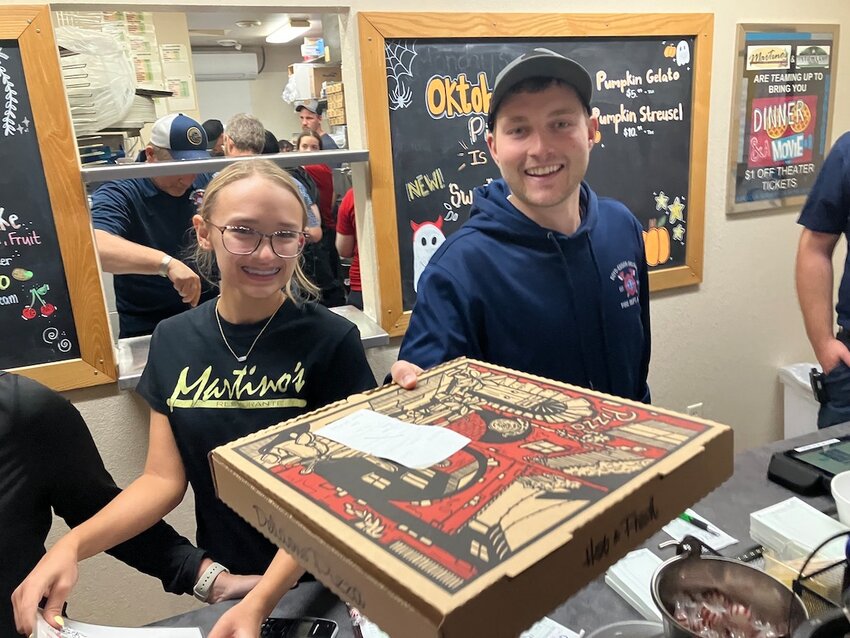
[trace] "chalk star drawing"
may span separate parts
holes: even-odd
[[[681,224],[679,224],[673,228],[672,236],[674,240],[683,243],[685,230]]]
[[[670,218],[669,221],[671,225],[677,221],[684,221],[683,213],[685,206],[680,200],[678,196],[674,200],[674,202],[668,206],[668,210],[670,214]]]
[[[661,190],[655,197],[656,206],[656,210],[661,211],[666,209],[669,201],[669,197]]]

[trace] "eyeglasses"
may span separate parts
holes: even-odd
[[[239,255],[250,255],[256,251],[264,238],[269,238],[270,244],[274,253],[279,257],[288,259],[298,257],[301,253],[306,243],[307,233],[299,231],[283,230],[268,234],[256,230],[249,227],[229,225],[219,226],[208,221],[209,225],[219,230],[222,235],[222,243],[225,249],[232,254]]]

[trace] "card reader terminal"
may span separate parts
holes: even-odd
[[[774,453],[769,463],[768,474],[769,479],[798,493],[806,495],[828,494],[830,490],[830,481],[837,474],[850,469],[850,436],[842,436]]]

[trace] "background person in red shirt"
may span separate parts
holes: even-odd
[[[351,264],[349,270],[350,289],[347,300],[348,304],[363,310],[363,303],[356,230],[356,226],[353,189],[348,189],[339,206],[336,227],[336,235],[335,244],[340,256],[344,258],[351,258]]]

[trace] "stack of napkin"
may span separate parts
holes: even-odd
[[[661,622],[662,618],[661,613],[652,600],[650,587],[653,574],[663,561],[649,550],[644,548],[629,553],[606,572],[605,582],[639,613],[646,620]]]

